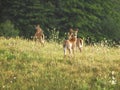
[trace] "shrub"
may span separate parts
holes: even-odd
[[[19,30],[17,29],[15,29],[14,24],[9,20],[5,21],[5,22],[0,24],[0,36],[11,37],[15,37],[19,35]]]

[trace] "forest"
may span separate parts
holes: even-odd
[[[120,90],[120,0],[0,0],[0,90]],[[71,28],[76,31],[68,32]],[[38,38],[40,42],[36,42]],[[36,33],[37,29],[39,33]],[[85,43],[83,43],[85,39]],[[42,29],[41,31],[40,26]]]
[[[42,28],[47,38],[49,38],[51,34],[47,31],[51,31],[54,30],[59,32],[59,38],[63,38],[65,34],[69,29],[70,28],[78,28],[79,30],[78,37],[86,38],[89,37],[94,41],[97,42],[105,39],[109,40],[114,41],[119,44],[120,42],[120,0],[0,0],[0,36],[9,37],[14,37],[18,36],[31,39],[29,38],[34,35],[35,31],[35,25],[40,24],[41,28]]]

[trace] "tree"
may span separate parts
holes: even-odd
[[[0,36],[11,37],[15,37],[19,35],[19,30],[17,29],[15,29],[14,24],[10,21],[9,20],[5,21],[5,22],[0,24]]]
[[[35,32],[34,25],[39,24],[44,31],[47,36],[49,36],[49,34],[47,31],[47,29],[52,30],[54,30],[54,28],[59,31],[61,36],[71,28],[79,28],[79,32],[78,35],[84,37],[90,36],[91,37],[99,40],[102,38],[111,38],[109,39],[118,38],[116,39],[120,38],[120,36],[118,35],[120,31],[119,29],[120,25],[120,5],[119,7],[120,1],[118,0],[23,0],[25,1],[17,0],[1,0],[0,8],[3,8],[0,10],[1,14],[0,20],[1,24],[3,21],[9,20],[13,22],[16,28],[17,27],[18,27],[20,31],[20,36],[23,36],[28,38],[33,35],[34,35]],[[113,33],[112,34],[112,35],[109,34]]]

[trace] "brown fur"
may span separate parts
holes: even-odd
[[[83,39],[79,38],[77,38],[76,44],[76,48],[77,46],[81,53],[83,46]],[[76,33],[75,31],[76,37],[77,35],[78,29],[76,29]]]
[[[83,39],[79,38],[77,38],[76,46],[77,46],[80,51],[81,52],[82,52],[83,44]]]
[[[83,39],[79,38],[77,38],[78,29],[74,31],[71,29],[70,30],[68,33],[68,39],[64,41],[63,45],[64,51],[64,58],[66,55],[67,50],[68,50],[70,55],[72,55],[77,47],[79,47],[77,48],[81,51],[80,52],[82,51],[83,43]]]
[[[44,35],[43,31],[38,24],[36,27],[35,25],[36,32],[34,36],[34,38],[37,42],[38,40],[43,46],[44,44]]]
[[[66,55],[67,50],[68,50],[70,55],[72,55],[72,52],[73,54],[76,46],[77,38],[78,37],[73,34],[77,33],[77,31],[73,32],[74,31],[68,33],[68,39],[64,41],[63,45],[64,51],[64,58]],[[72,30],[71,28],[70,31]]]

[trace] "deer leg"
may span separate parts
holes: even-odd
[[[72,48],[67,49],[69,50],[69,54],[71,58],[72,55]]]
[[[67,49],[68,48],[64,47],[64,57],[66,57],[66,53]]]
[[[78,47],[80,51],[81,52],[82,52],[82,48],[80,47]]]
[[[40,42],[42,45],[43,47],[44,45],[44,40],[41,40]]]

